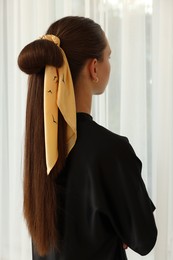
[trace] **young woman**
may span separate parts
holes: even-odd
[[[135,154],[127,138],[115,134],[94,122],[90,114],[93,95],[103,93],[108,82],[110,70],[109,60],[111,52],[108,41],[101,27],[89,18],[69,16],[61,19],[52,24],[44,36],[26,46],[19,55],[18,62],[20,69],[29,75],[26,117],[25,158],[24,171],[24,214],[33,243],[33,260],[121,260],[126,258],[125,248],[129,247],[133,250],[142,255],[148,254],[155,244],[157,233],[153,212],[155,208],[148,195],[143,181],[141,177],[141,162]]]

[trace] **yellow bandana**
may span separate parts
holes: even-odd
[[[58,159],[58,109],[60,110],[63,117],[67,125],[67,152],[69,153],[75,144],[77,135],[76,130],[76,108],[75,103],[74,88],[73,84],[70,70],[66,56],[63,50],[60,47],[63,57],[63,63],[62,67],[58,68],[51,66],[47,65],[45,69],[44,84],[44,118],[45,140],[46,161],[47,169],[47,175],[51,171]],[[60,46],[60,40],[57,36],[51,35],[45,35],[40,39],[45,39],[54,42],[58,46]]]

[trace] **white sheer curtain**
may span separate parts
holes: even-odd
[[[111,64],[112,72],[109,85],[104,95],[94,98],[93,107],[93,115],[96,121],[113,131],[128,137],[136,152],[143,162],[143,170],[142,174],[150,194],[157,208],[156,216],[159,232],[158,240],[155,249],[147,256],[141,257],[128,249],[127,252],[130,260],[144,259],[151,260],[173,260],[173,159],[173,25],[173,0],[167,0],[56,0],[0,0],[0,31],[1,35],[0,52],[0,145],[0,260],[31,260],[31,252],[30,241],[22,215],[22,163],[26,93],[27,89],[26,84],[27,78],[17,69],[17,57],[19,52],[24,45],[42,35],[52,22],[66,15],[81,15],[90,17],[101,24],[107,34],[112,50]]]

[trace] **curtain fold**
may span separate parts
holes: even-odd
[[[152,67],[153,73],[153,80],[152,97],[153,101],[152,114],[152,119],[153,129],[152,133],[153,151],[152,150],[153,158],[153,174],[155,177],[155,195],[157,207],[156,215],[159,228],[159,235],[156,250],[156,259],[164,259],[173,260],[173,227],[172,223],[173,215],[173,191],[172,193],[173,177],[172,175],[173,171],[173,107],[173,3],[171,0],[165,1],[161,0],[154,3],[153,14],[153,58],[152,56],[153,63]]]
[[[0,52],[0,141],[0,260],[31,260],[31,244],[23,217],[22,208],[23,156],[25,111],[27,88],[27,77],[18,70],[17,63],[17,57],[21,49],[28,43],[43,35],[50,24],[61,17],[68,15],[80,15],[90,17],[102,25],[109,40],[112,51],[111,60],[111,75],[108,87],[103,95],[94,97],[92,113],[95,120],[102,125],[117,133],[128,137],[136,152],[143,162],[143,168],[142,175],[150,195],[156,206],[156,217],[159,233],[158,240],[155,248],[149,255],[142,257],[127,249],[129,260],[145,259],[150,260],[173,260],[173,159],[173,36],[173,0],[167,0],[57,0],[0,0],[0,31],[1,35]]]

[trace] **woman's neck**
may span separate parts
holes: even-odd
[[[82,112],[90,114],[91,113],[92,101],[92,95],[88,88],[84,86],[75,86],[75,93],[76,107],[76,111],[78,112]]]

